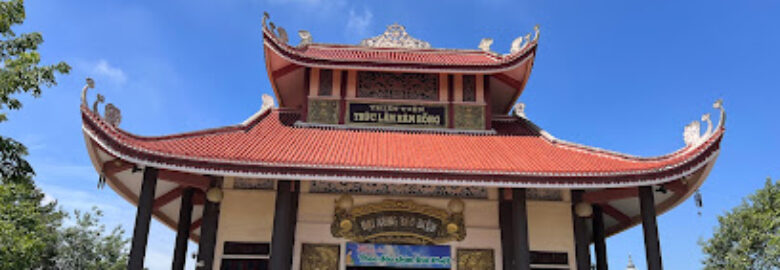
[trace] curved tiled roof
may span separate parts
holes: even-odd
[[[322,44],[311,44],[295,47],[279,40],[270,30],[263,28],[264,45],[277,54],[295,63],[306,65],[334,67],[344,68],[417,70],[466,72],[483,73],[497,73],[515,68],[528,59],[533,59],[538,44],[537,40],[530,41],[519,51],[505,55],[499,55],[495,53],[478,50],[432,49],[380,48],[361,46]]]
[[[298,114],[272,110],[266,111],[248,124],[198,132],[160,137],[140,137],[110,126],[86,108],[82,108],[85,132],[109,152],[119,156],[171,166],[179,170],[194,169],[251,174],[330,175],[344,177],[421,179],[451,181],[494,181],[498,185],[523,183],[602,186],[609,184],[625,185],[639,181],[671,181],[663,179],[684,174],[707,163],[717,152],[723,131],[721,127],[705,142],[662,157],[640,158],[559,141],[546,137],[531,123],[521,118],[494,121],[495,134],[486,135],[339,129],[294,126]]]

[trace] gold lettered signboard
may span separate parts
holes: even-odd
[[[446,119],[447,111],[445,105],[419,105],[397,104],[373,103],[361,103],[353,102],[348,104],[348,122],[355,124],[381,125],[398,126],[427,127],[437,127],[442,128],[446,126]]]
[[[459,241],[465,238],[466,232],[463,220],[463,202],[457,199],[453,199],[448,206],[449,211],[425,205],[421,205],[409,200],[385,200],[381,202],[356,206],[352,206],[352,198],[346,195],[337,200],[334,219],[331,227],[331,231],[334,237],[341,237],[357,242],[420,244],[438,244],[456,240]]]

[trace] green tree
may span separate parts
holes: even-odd
[[[23,0],[13,0],[9,1],[0,1],[0,109],[19,110],[22,106],[21,102],[13,96],[19,93],[28,93],[36,97],[40,96],[42,86],[50,87],[56,84],[55,73],[67,74],[70,70],[70,66],[63,62],[52,65],[43,66],[39,65],[41,58],[37,50],[43,39],[40,33],[35,32],[18,35],[12,30],[12,26],[23,23],[26,15]],[[0,122],[5,121],[7,117],[5,112],[0,112]]]
[[[53,266],[51,260],[57,252],[55,244],[59,238],[57,229],[62,219],[62,213],[56,209],[55,203],[42,204],[43,194],[32,185],[24,183],[0,184],[0,269],[24,269],[47,268]]]
[[[711,238],[700,243],[706,256],[703,262],[705,269],[780,269],[780,182],[772,183],[772,179],[767,179],[764,187],[751,194],[740,205],[718,218],[719,224]]]
[[[110,234],[106,235],[105,226],[100,224],[100,219],[104,214],[94,206],[92,211],[84,213],[78,210],[74,210],[75,220],[75,225],[60,229],[60,239],[56,256],[54,260],[57,269],[111,270],[112,269],[122,269],[126,268],[127,262],[127,249],[128,239],[123,237],[124,231],[121,227],[117,227],[112,230]]]
[[[28,151],[22,144],[10,138],[0,136],[0,269],[114,269],[119,264],[124,264],[126,240],[121,239],[121,230],[115,230],[109,235],[105,237],[100,236],[103,228],[96,225],[99,214],[76,214],[76,226],[59,229],[64,215],[57,207],[55,202],[44,202],[44,194],[35,186],[33,169],[25,159]],[[37,50],[43,39],[40,33],[26,33],[17,36],[12,27],[23,23],[25,18],[24,2],[20,0],[0,1],[0,122],[7,120],[6,110],[18,110],[23,106],[16,96],[20,94],[29,94],[35,97],[40,96],[42,88],[56,85],[56,74],[67,74],[71,68],[63,62],[51,65],[40,65],[41,57]],[[92,260],[88,263],[70,264],[63,256]]]

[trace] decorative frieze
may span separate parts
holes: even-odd
[[[322,69],[319,73],[319,83],[318,96],[331,96],[333,91],[333,71],[328,69]]]
[[[438,94],[439,87],[438,74],[402,73],[394,73],[359,71],[357,81],[357,98],[364,98],[389,99],[412,100],[421,100],[436,101],[439,99]]]
[[[338,120],[339,108],[338,110],[339,101],[331,99],[309,99],[307,121],[314,123],[331,124],[338,124]]]
[[[270,190],[274,189],[274,180],[264,179],[239,178],[235,178],[233,185],[233,189],[237,189],[254,190],[258,189],[261,190]]]
[[[464,75],[462,81],[463,87],[462,85],[463,93],[463,101],[466,102],[475,102],[476,100],[476,76],[474,75]]]
[[[457,269],[462,270],[495,270],[495,262],[494,253],[492,249],[457,249]]]
[[[561,190],[555,189],[528,189],[526,195],[528,200],[545,201],[562,201],[563,199]]]
[[[339,270],[340,247],[338,244],[314,244],[302,243],[300,270]]]
[[[481,129],[485,129],[485,124],[484,105],[454,105],[454,127],[457,129],[469,129],[474,130]]]
[[[465,186],[443,186],[421,185],[397,184],[366,183],[350,182],[334,182],[312,181],[310,188],[310,193],[328,193],[377,195],[414,196],[437,197],[483,198],[487,198],[487,190],[485,187]]]

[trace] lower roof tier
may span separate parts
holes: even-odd
[[[109,154],[132,163],[191,173],[245,177],[262,177],[279,179],[346,180],[419,184],[467,185],[515,187],[540,187],[591,188],[621,187],[665,183],[690,174],[715,160],[724,130],[722,120],[714,132],[691,135],[696,141],[671,154],[649,158],[637,157],[580,145],[555,139],[523,117],[509,117],[494,119],[492,126],[495,132],[490,134],[462,134],[432,131],[360,130],[343,127],[299,125],[299,113],[266,108],[241,125],[160,137],[145,137],[134,135],[117,128],[82,106],[83,130],[88,139]]]

